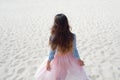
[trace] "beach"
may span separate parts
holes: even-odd
[[[59,13],[63,13],[68,17],[69,23],[71,27],[71,31],[76,34],[77,46],[78,51],[81,59],[84,60],[85,64],[85,70],[90,80],[119,80],[120,78],[120,8],[120,1],[118,0],[63,0],[13,0],[9,1],[5,0],[1,0],[0,3],[0,72],[0,80],[35,80],[34,75],[36,71],[40,66],[44,60],[48,58],[50,47],[48,43],[50,34],[50,31],[53,24],[54,18],[55,15]]]

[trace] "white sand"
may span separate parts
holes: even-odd
[[[77,37],[77,45],[80,56],[85,62],[86,66],[85,64],[86,71],[91,80],[119,80],[120,78],[120,10],[119,12],[120,5],[119,7],[120,1],[118,0],[58,0],[60,1],[54,0],[4,0],[0,0],[0,80],[34,80],[34,75],[37,69],[44,60],[44,59],[48,57],[49,49],[48,43],[48,39],[50,34],[50,29],[53,23],[53,19],[56,13],[61,13],[61,12],[67,15],[71,26],[72,26],[72,32],[76,33]]]

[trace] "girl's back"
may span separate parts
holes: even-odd
[[[73,43],[74,35],[70,30],[70,27],[68,23],[67,17],[63,14],[57,14],[55,17],[53,26],[52,26],[51,30],[51,34],[49,42],[51,49],[54,50],[57,48],[58,50],[64,53],[64,52],[68,51],[72,48],[73,44],[71,43]]]
[[[57,14],[55,17],[54,24],[51,30],[51,35],[49,41],[50,47],[50,51],[49,56],[47,61],[45,61],[45,64],[40,66],[40,67],[37,71],[35,75],[36,80],[88,80],[88,78],[84,70],[83,66],[84,64],[82,60],[81,60],[79,55],[78,52],[76,45],[76,35],[71,32],[69,28],[70,28],[69,24],[68,23],[67,17],[63,14]]]

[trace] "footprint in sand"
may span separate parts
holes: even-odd
[[[20,68],[17,72],[19,74],[23,73],[25,70],[25,68],[24,67]]]

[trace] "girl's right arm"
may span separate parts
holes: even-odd
[[[84,63],[80,58],[76,45],[76,35],[74,34],[73,47],[73,53],[74,57],[79,61],[77,62],[81,65],[79,66],[82,66],[84,65]]]
[[[75,58],[80,59],[80,58],[76,45],[76,35],[74,34],[73,47],[73,54]]]

